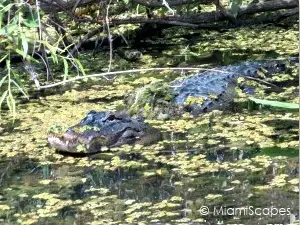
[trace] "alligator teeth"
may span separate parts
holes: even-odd
[[[101,149],[101,151],[108,151],[110,149],[106,146],[102,146]]]

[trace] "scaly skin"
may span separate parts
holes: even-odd
[[[190,97],[202,99],[202,103],[196,103],[189,106],[189,110],[191,113],[196,115],[210,110],[216,108],[216,106],[222,106],[226,101],[228,102],[234,95],[232,90],[235,85],[236,78],[243,76],[253,77],[257,77],[258,73],[262,72],[267,75],[286,71],[285,60],[271,60],[267,61],[245,62],[233,65],[218,67],[212,70],[205,71],[188,78],[181,81],[176,81],[171,84],[173,91],[176,96],[174,100],[176,104],[186,104],[188,98]],[[296,62],[298,58],[290,58],[289,62]],[[221,98],[222,100],[218,102]]]
[[[153,128],[146,124],[141,120],[132,118],[125,114],[112,112],[102,112],[90,111],[84,119],[76,125],[70,128],[61,136],[51,133],[48,136],[48,141],[51,147],[58,149],[58,151],[75,153],[78,152],[78,147],[82,144],[86,153],[92,153],[101,152],[104,147],[114,147],[126,144],[141,144],[148,145],[160,140],[160,133],[157,129]]]

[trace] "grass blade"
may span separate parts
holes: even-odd
[[[295,103],[289,103],[277,101],[273,101],[260,99],[255,98],[251,97],[250,96],[249,100],[255,102],[253,103],[260,104],[266,106],[270,106],[275,107],[287,109],[299,109],[299,105]]]

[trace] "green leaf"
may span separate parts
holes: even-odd
[[[66,59],[64,58],[63,57],[64,67],[64,80],[66,80],[66,78],[68,75],[68,63]]]
[[[74,58],[74,60],[78,66],[84,77],[85,76],[86,76],[84,69],[80,61],[79,60]]]
[[[28,52],[28,43],[26,38],[24,37],[26,36],[21,36],[23,50],[23,54],[22,54],[24,59],[25,59]]]
[[[14,51],[23,57],[23,51],[20,49],[16,48]]]
[[[11,65],[10,67],[11,63],[10,58],[6,60],[6,66],[9,72],[10,72]]]
[[[0,99],[0,113],[1,111],[1,109],[4,99],[7,97],[8,91],[7,89],[6,92],[5,90]],[[1,117],[1,113],[0,114],[0,119]]]
[[[58,64],[58,58],[56,54],[56,53],[51,52],[51,54],[50,58],[52,59],[53,63]]]
[[[28,61],[35,62],[35,63],[39,63],[39,61],[30,55],[26,54],[28,55],[25,55],[25,59]],[[15,52],[23,57],[24,53],[21,49],[15,48],[17,49],[14,49]]]
[[[5,26],[0,30],[0,35],[6,35],[4,36],[11,34],[11,33],[16,31],[18,27],[18,25],[14,24],[9,24]]]
[[[3,56],[0,60],[0,62],[1,62],[7,58],[9,54],[7,54]]]
[[[0,30],[2,28],[3,16],[4,16],[3,12],[0,11]]]
[[[28,100],[29,98],[29,97],[26,93],[25,91],[16,81],[12,80],[11,81],[19,90]]]
[[[30,28],[35,28],[39,27],[38,18],[39,20],[38,13],[36,12],[32,13],[30,13],[28,17],[29,18],[24,19],[23,21],[24,25]]]
[[[24,25],[30,28],[35,28],[39,27],[39,24],[37,23],[35,22],[37,21],[29,20],[28,19],[23,21]]]
[[[3,6],[1,3],[1,7],[3,7],[1,10],[2,13],[8,12],[11,8],[12,7],[16,4],[13,4],[15,3],[9,4],[4,7],[5,3],[4,4]]]
[[[16,112],[16,108],[15,99],[14,99],[12,94],[10,92],[6,98],[7,104],[7,105],[9,109],[13,116],[13,118],[15,118]]]
[[[0,81],[0,88],[2,86],[8,76],[8,75],[4,76]]]
[[[57,42],[53,45],[52,45],[47,41],[40,41],[40,43],[44,44],[46,48],[50,51],[50,57],[54,63],[58,64],[58,56],[57,58],[58,53],[57,53],[58,51],[63,52],[58,46],[59,43]]]
[[[39,61],[30,55],[27,54],[25,58],[26,60],[32,62],[39,63]]]
[[[262,105],[275,107],[289,109],[299,109],[299,105],[295,103],[288,103],[284,102],[274,101],[259,99],[253,98],[251,97],[248,99],[258,104],[261,104]]]
[[[7,96],[8,92],[8,90],[4,91],[4,92],[1,97],[0,100],[0,109],[1,109],[2,104],[4,100]],[[1,111],[2,110],[0,110],[0,111]]]

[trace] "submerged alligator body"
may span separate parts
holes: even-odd
[[[142,119],[129,117],[129,116],[123,113],[113,112],[102,112],[90,111],[81,122],[67,130],[64,134],[60,136],[54,133],[50,133],[48,136],[48,141],[51,147],[55,148],[62,152],[77,153],[83,150],[83,153],[94,153],[101,152],[106,147],[115,147],[127,144],[141,144],[146,145],[154,143],[160,139],[160,132],[154,128],[145,123]],[[79,149],[81,145],[84,149]]]
[[[238,64],[226,66],[218,67],[214,69],[199,73],[193,76],[180,81],[175,81],[171,83],[172,91],[175,95],[174,102],[180,105],[189,105],[185,107],[193,114],[197,115],[215,108],[222,108],[228,101],[234,97],[234,88],[236,85],[236,78],[243,76],[246,77],[259,77],[259,73],[262,72],[267,76],[275,73],[284,72],[287,70],[286,63],[294,63],[298,61],[298,58],[291,58],[288,60],[275,60],[247,62],[243,62]],[[201,99],[200,101],[189,104],[186,103],[192,98],[197,99]]]

